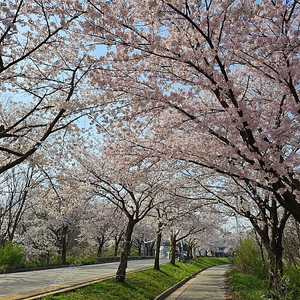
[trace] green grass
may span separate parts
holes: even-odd
[[[249,275],[242,273],[236,272],[232,272],[230,276],[230,286],[234,296],[234,299],[248,300],[267,299],[268,294],[271,298],[271,295],[267,288],[268,288],[268,282],[260,279],[254,275]]]
[[[285,292],[284,296],[279,297],[274,291],[268,291],[268,283],[266,279],[264,280],[260,279],[258,276],[246,274],[238,271],[233,268],[230,272],[230,286],[235,300],[249,300],[266,299],[270,299],[293,300],[300,299],[300,268],[296,268],[293,266],[284,266],[284,275],[282,281],[284,287],[285,285]]]
[[[119,283],[112,279],[105,280],[98,283],[89,285],[89,286],[58,295],[48,296],[41,299],[48,300],[52,299],[59,300],[90,300],[103,299],[107,300],[114,299],[137,299],[141,300],[148,299],[153,299],[158,295],[173,285],[200,270],[216,265],[225,264],[230,261],[226,258],[217,258],[203,257],[196,260],[185,263],[177,262],[175,267],[169,264],[162,266],[160,271],[149,269],[141,272],[131,273],[126,275],[125,283]]]
[[[274,291],[268,291],[268,268],[266,263],[262,259],[261,254],[255,240],[249,236],[248,238],[242,241],[236,252],[236,254],[233,260],[233,265],[228,273],[230,288],[232,292],[234,300],[246,300],[269,299],[292,300],[300,300],[300,266],[296,267],[292,265],[288,265],[284,264],[283,272],[283,276],[280,280],[280,286],[284,292],[280,296]]]

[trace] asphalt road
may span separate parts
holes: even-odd
[[[36,294],[37,295],[48,293],[57,290],[61,290],[72,287],[76,287],[84,284],[98,281],[102,279],[115,276],[119,263],[117,262],[85,266],[72,265],[66,268],[51,269],[16,273],[4,274],[0,274],[0,299],[3,300],[28,299],[35,299]],[[153,266],[154,261],[153,259],[136,260],[129,261],[127,271],[128,272]],[[168,263],[167,259],[161,259],[161,264]]]

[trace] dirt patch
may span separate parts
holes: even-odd
[[[227,271],[224,276],[225,276],[225,299],[228,300],[234,300],[232,290],[231,292],[230,283],[230,271]]]

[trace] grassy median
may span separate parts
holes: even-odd
[[[92,284],[86,287],[57,295],[49,296],[42,298],[48,300],[52,299],[59,300],[75,300],[80,299],[88,300],[103,299],[107,300],[112,299],[137,299],[141,300],[146,299],[153,299],[161,293],[180,281],[196,272],[216,265],[225,264],[230,261],[226,258],[201,257],[194,261],[193,260],[185,263],[176,262],[176,267],[169,264],[162,266],[160,272],[151,268],[147,270],[128,274],[127,273],[125,283],[119,283],[112,279],[105,280],[98,283]]]

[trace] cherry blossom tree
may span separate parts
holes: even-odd
[[[234,254],[238,247],[242,238],[242,234],[239,232],[226,232],[225,239],[225,251],[228,256],[234,256]]]
[[[160,249],[162,238],[162,234],[164,222],[162,220],[162,215],[163,209],[160,208],[161,205],[160,204],[157,208],[156,206],[156,215],[157,221],[156,240],[155,258],[154,265],[154,269],[159,270],[160,270],[160,266],[159,262],[160,256]]]
[[[175,265],[175,252],[177,243],[192,236],[194,237],[201,234],[205,230],[210,230],[221,223],[221,218],[216,217],[213,212],[208,207],[204,207],[202,199],[189,199],[185,190],[185,196],[174,195],[171,188],[169,193],[161,204],[156,207],[157,219],[158,219],[157,240],[156,257],[154,267],[155,269],[159,269],[159,249],[162,233],[167,234],[170,239],[170,263]]]
[[[135,246],[138,251],[138,255],[141,256],[152,256],[153,254],[153,250],[155,243],[155,237],[156,239],[155,232],[156,234],[155,221],[153,224],[153,218],[147,216],[136,227],[134,232],[133,233],[132,241],[132,245]]]
[[[205,256],[208,255],[219,257],[225,255],[225,246],[226,240],[225,236],[226,232],[221,226],[219,227],[214,227],[209,230],[205,230],[202,234],[197,236],[196,240],[194,240],[195,247],[198,249],[199,253],[203,253],[201,254]]]
[[[119,247],[124,238],[124,237],[126,230],[126,216],[122,213],[116,222],[114,222],[114,229],[112,233],[112,237],[114,241],[114,256],[116,257],[118,255]]]
[[[163,234],[167,234],[171,244],[170,257],[171,262],[175,265],[175,254],[176,244],[180,241],[189,239],[196,241],[198,236],[202,234],[204,230],[210,230],[223,224],[223,216],[220,214],[215,214],[214,204],[216,204],[216,200],[206,193],[200,192],[199,186],[185,174],[188,170],[181,171],[183,167],[181,163],[178,165],[175,160],[167,165],[173,169],[175,173],[168,187],[161,196],[161,203],[155,207],[155,210],[150,213],[151,218],[156,221],[156,251],[155,256],[154,269],[159,270],[159,264],[160,248]]]
[[[33,205],[30,201],[30,191],[43,181],[43,178],[36,169],[24,165],[20,165],[1,175],[1,186],[0,218],[0,245],[4,246],[6,241],[13,241],[17,230],[23,218],[23,213],[28,209]]]
[[[285,259],[290,262],[289,263],[294,265],[296,268],[298,264],[299,266],[300,258],[300,225],[292,218],[290,218],[287,222],[287,224],[285,230],[283,234],[284,259]]]
[[[76,176],[81,181],[87,183],[93,187],[94,197],[94,201],[108,201],[123,212],[126,216],[127,220],[124,244],[121,254],[120,263],[116,275],[116,280],[120,282],[124,282],[125,278],[128,259],[130,252],[132,240],[132,236],[135,226],[144,219],[153,208],[160,203],[160,195],[167,185],[170,178],[159,165],[150,166],[144,163],[132,165],[132,160],[126,161],[123,156],[102,155],[98,153],[92,154],[91,151],[84,151],[80,153],[76,152],[76,158],[81,166]],[[123,163],[118,166],[119,161]]]
[[[266,249],[268,258],[269,288],[275,290],[281,294],[283,293],[282,281],[283,271],[283,236],[286,224],[291,214],[284,208],[280,206],[274,197],[273,193],[264,190],[252,185],[250,182],[240,183],[234,177],[231,184],[229,180],[223,182],[219,179],[218,186],[214,185],[206,186],[202,184],[202,187],[215,197],[222,204],[229,208],[237,214],[241,215],[249,220],[254,230],[259,237],[263,246]]]
[[[41,187],[36,193],[40,193],[38,204],[39,213],[47,224],[47,227],[55,237],[56,241],[56,246],[60,255],[60,259],[62,263],[66,263],[67,253],[71,241],[71,237],[79,230],[80,221],[83,217],[84,209],[88,201],[90,196],[86,191],[86,185],[82,183],[79,183],[70,179],[64,174],[53,176],[46,172],[47,175],[48,183]]]
[[[120,0],[102,2],[90,0],[85,22],[82,26],[85,32],[93,37],[95,43],[107,43],[106,58],[99,61],[91,79],[94,84],[101,88],[110,88],[115,102],[107,112],[107,125],[103,124],[99,129],[117,133],[132,143],[121,151],[141,153],[145,156],[152,157],[185,159],[198,165],[258,186],[274,194],[274,199],[300,222],[299,141],[299,32],[300,4],[295,0],[255,1],[251,0],[205,1],[160,0],[124,1]]]
[[[0,82],[1,86],[0,121],[0,174],[28,159],[41,148],[49,149],[54,142],[46,143],[50,136],[58,135],[59,131],[73,124],[72,130],[78,130],[74,122],[87,112],[83,109],[90,107],[86,103],[93,100],[91,89],[87,85],[85,76],[92,66],[93,62],[88,54],[91,49],[88,39],[83,40],[80,31],[76,30],[79,20],[84,12],[83,1],[19,0],[1,0],[0,5]]]
[[[168,189],[169,193],[166,190],[161,196],[162,201],[155,208],[149,215],[150,219],[156,220],[152,223],[156,224],[156,245],[155,252],[154,269],[159,270],[160,268],[160,250],[163,234],[168,234],[168,239],[170,235],[168,229],[170,228],[168,227],[173,221],[181,219],[179,218],[188,212],[184,209],[177,210],[173,207],[180,207],[182,203],[184,208],[185,203],[179,201],[182,199],[170,196],[170,192],[174,187],[174,182],[171,188]],[[174,264],[175,262],[175,249],[173,245],[171,249],[174,249]]]
[[[44,210],[40,209],[34,204],[31,208],[25,211],[22,221],[16,233],[15,242],[19,245],[21,245],[25,258],[25,260],[29,262],[50,263],[52,258],[56,257],[59,250],[56,237],[54,233],[50,230],[47,215]]]
[[[216,219],[211,213],[205,212],[199,210],[198,212],[182,214],[180,218],[173,220],[169,226],[171,248],[170,253],[170,263],[175,265],[175,251],[177,243],[186,239],[192,236],[199,236],[204,231],[212,231],[216,227],[220,226],[220,220]]]
[[[92,201],[85,206],[82,219],[80,223],[80,240],[84,242],[88,241],[91,245],[96,246],[97,252],[97,257],[100,257],[103,251],[104,245],[110,240],[114,239],[115,245],[115,255],[116,257],[117,248],[118,244],[123,235],[123,228],[119,232],[118,228],[120,224],[119,223],[122,219],[122,215],[120,211],[114,206],[111,203],[102,201],[103,202],[94,202]]]

